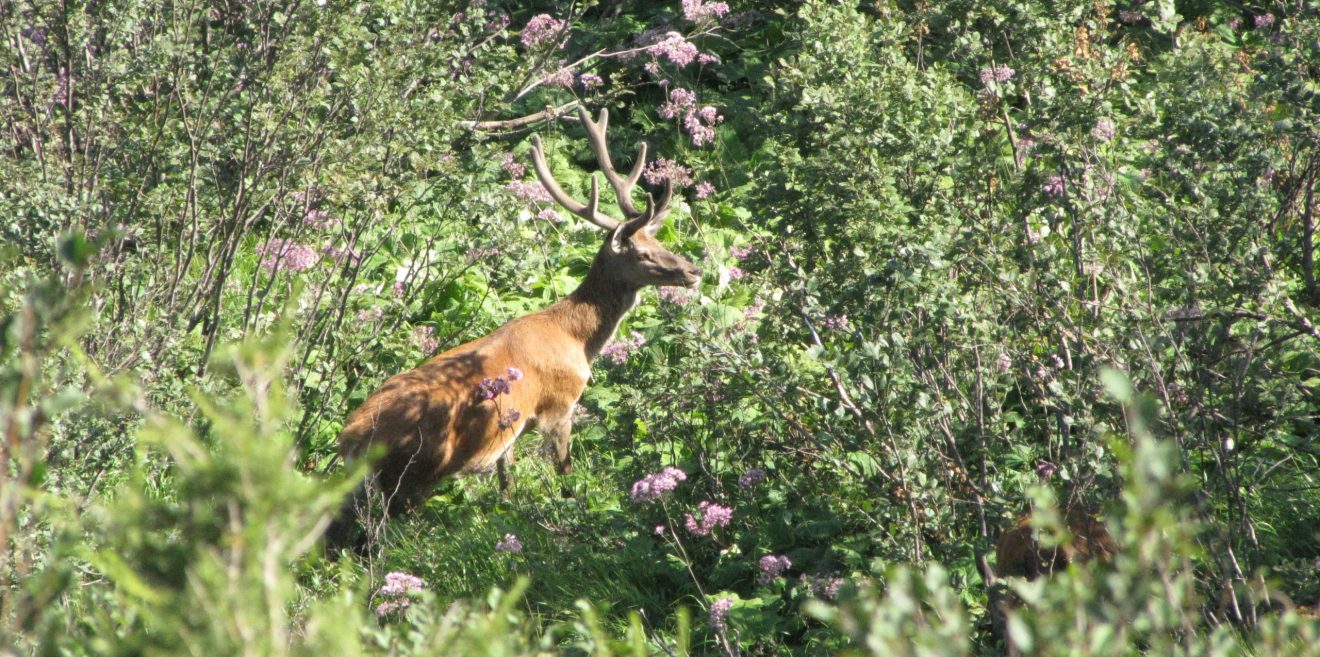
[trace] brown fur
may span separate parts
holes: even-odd
[[[1001,535],[997,545],[996,574],[1001,577],[1016,576],[1032,579],[1064,569],[1071,563],[1083,563],[1092,559],[1109,560],[1116,551],[1116,546],[1104,523],[1090,515],[1082,514],[1070,514],[1067,520],[1067,526],[1072,538],[1071,542],[1051,548],[1042,547],[1036,540],[1028,515],[1020,518],[1012,529]]]

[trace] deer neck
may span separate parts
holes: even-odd
[[[594,359],[614,334],[621,320],[636,305],[640,286],[626,281],[611,273],[599,257],[593,263],[589,273],[576,290],[561,303],[565,306],[567,330],[583,342],[585,353],[589,361]]]

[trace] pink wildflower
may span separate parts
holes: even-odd
[[[396,611],[406,608],[410,605],[409,594],[425,589],[425,582],[416,576],[400,572],[391,572],[385,576],[385,584],[377,591],[376,596],[384,599],[375,609],[376,616],[381,617],[389,615]]]
[[[508,379],[504,377],[497,377],[493,379],[484,378],[478,386],[477,391],[478,398],[482,400],[491,400],[503,395],[511,392],[511,387]]]
[[[524,378],[524,374],[521,369],[514,367],[509,367],[506,371],[506,376],[509,381],[515,382]]]
[[[695,190],[696,199],[704,199],[716,194],[716,189],[713,184],[708,181],[702,181],[696,185]]]
[[[791,567],[791,560],[786,556],[767,555],[761,558],[758,565],[761,572],[757,580],[758,584],[763,586],[767,585]]]
[[[571,89],[574,83],[575,77],[572,67],[561,67],[552,73],[548,73],[543,78],[543,82],[549,86],[567,89]]]
[[[689,109],[695,107],[696,99],[695,93],[690,90],[679,87],[677,87],[669,91],[669,100],[660,106],[658,113],[661,118],[668,119],[676,119],[680,114]]]
[[[1272,27],[1276,21],[1274,14],[1270,13],[1266,13],[1264,14],[1255,16],[1253,20],[1255,28],[1260,29]]]
[[[533,48],[554,40],[567,24],[563,21],[543,13],[532,17],[523,29],[520,39],[525,47]]]
[[[1062,176],[1056,175],[1048,179],[1042,189],[1047,195],[1055,197],[1062,196],[1066,190],[1067,186],[1065,180]]]
[[[1101,141],[1110,141],[1115,137],[1116,131],[1115,125],[1109,119],[1101,118],[1096,121],[1091,133],[1093,137]]]
[[[832,600],[836,599],[845,580],[839,577],[809,577],[804,574],[800,580],[807,584],[812,594],[819,598],[827,600]]]
[[[645,337],[638,333],[633,332],[630,338],[619,340],[612,340],[602,348],[600,353],[616,365],[620,365],[624,363],[632,352],[642,346],[646,343]]]
[[[663,536],[666,531],[666,525],[656,525],[652,533],[657,536]]]
[[[410,335],[411,341],[424,353],[429,355],[438,351],[439,343],[436,337],[434,328],[430,326],[417,326],[412,331]]]
[[[684,289],[675,287],[662,287],[658,289],[658,295],[661,300],[676,305],[684,305],[688,303],[692,300],[693,296],[690,292]]]
[[[517,536],[511,533],[506,533],[501,541],[495,543],[495,551],[504,553],[515,554],[522,552],[524,546]]]
[[[339,223],[334,219],[330,218],[328,211],[317,209],[310,209],[304,216],[303,223],[309,227],[318,230],[323,230],[331,227]]]
[[[989,86],[993,83],[1003,83],[1013,78],[1015,74],[1015,70],[1006,65],[998,64],[980,71],[979,76],[983,86]]]
[[[730,248],[729,251],[730,255],[740,261],[748,259],[756,251],[750,247],[739,247],[735,246]]]
[[[526,165],[518,161],[515,154],[511,152],[505,152],[501,154],[501,161],[500,166],[503,171],[509,174],[512,179],[517,180],[522,178],[526,171]]]
[[[727,630],[727,618],[733,604],[733,600],[728,598],[723,598],[711,604],[709,611],[709,622],[712,627],[722,634]]]
[[[555,223],[562,222],[563,220],[559,213],[553,209],[548,208],[540,211],[536,214],[536,219]]]
[[[681,68],[690,64],[697,56],[699,52],[697,46],[690,42],[678,32],[668,32],[663,39],[648,48],[648,52],[653,56],[659,58],[666,58]]]
[[[717,55],[706,53],[700,53],[697,58],[698,63],[703,66],[711,65],[719,63],[720,59]]]
[[[685,528],[692,534],[696,536],[708,536],[715,528],[728,526],[731,520],[733,512],[732,508],[708,501],[704,501],[698,504],[698,511],[701,515],[700,521],[691,514],[685,514]]]
[[[578,83],[583,89],[588,90],[594,89],[601,86],[603,83],[603,79],[598,75],[591,73],[583,73],[578,76]]]
[[[658,158],[648,164],[643,174],[648,184],[659,185],[669,179],[677,189],[693,185],[690,169],[676,162],[663,158]]]
[[[726,2],[707,2],[703,0],[682,0],[682,10],[685,18],[690,21],[697,22],[721,18],[731,10]]]
[[[549,203],[553,201],[550,195],[539,182],[531,182],[516,180],[505,185],[505,189],[514,194],[517,198],[526,201]]]
[[[373,307],[360,310],[357,314],[357,320],[361,323],[371,322],[381,318],[383,314],[383,309],[379,307]]]
[[[273,273],[278,269],[282,269],[294,272],[303,271],[312,267],[319,261],[319,256],[315,249],[307,245],[281,238],[275,238],[265,245],[258,247],[256,251],[260,258],[259,265]]]
[[[647,475],[633,484],[631,491],[631,498],[633,502],[653,501],[660,498],[666,493],[675,489],[679,483],[687,478],[685,472],[673,467],[667,467],[661,471]]]
[[[738,484],[740,488],[745,489],[752,487],[766,480],[767,474],[765,470],[761,468],[750,468],[739,479]]]
[[[846,315],[828,315],[822,319],[821,324],[824,329],[832,331],[838,331],[848,328],[848,320]]]

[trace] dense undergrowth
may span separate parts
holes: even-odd
[[[1175,2],[591,2],[210,2],[0,2],[0,438],[0,651],[39,654],[999,654],[1011,640],[1024,654],[1316,654],[1320,571],[1317,405],[1320,298],[1314,262],[1320,60],[1320,16],[1311,4]],[[572,112],[608,108],[618,163],[641,138],[665,161],[646,181],[674,180],[683,198],[659,238],[707,271],[699,291],[647,293],[596,366],[574,426],[574,473],[555,476],[534,434],[520,439],[510,498],[486,475],[446,481],[422,511],[392,525],[371,558],[324,558],[319,533],[361,472],[345,472],[334,443],[347,413],[388,376],[564,296],[583,277],[600,234],[549,203],[527,168],[530,135],[542,134],[557,178],[581,197],[594,164]],[[1105,517],[1120,549],[1114,559],[1012,586],[1018,603],[1001,632],[992,621],[989,576],[996,538],[1032,508],[1044,541],[1067,540],[1060,518],[1076,511]]]

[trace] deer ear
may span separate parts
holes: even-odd
[[[630,229],[630,222],[625,222],[620,224],[611,231],[609,242],[611,252],[617,254],[623,250],[625,240],[629,239],[635,230],[635,227]]]

